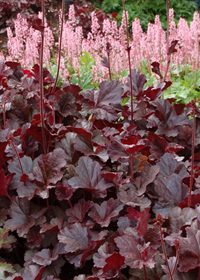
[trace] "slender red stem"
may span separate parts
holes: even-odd
[[[160,225],[160,233],[161,239],[162,249],[165,257],[165,261],[167,265],[170,277],[170,278],[168,279],[173,280],[172,272],[171,271],[168,260],[164,241],[163,237],[162,228]]]
[[[68,203],[69,203],[71,209],[73,209],[73,206],[70,200],[71,199],[68,199]]]
[[[147,280],[146,268],[145,265],[143,265],[144,275],[145,280]]]
[[[63,27],[64,20],[65,6],[65,2],[66,1],[62,0],[62,11],[61,26],[60,36],[59,43],[59,49],[58,64],[58,68],[56,77],[54,85],[52,92],[54,93],[56,88],[57,83],[59,75],[60,68],[61,54],[62,43]]]
[[[163,81],[164,82],[166,78],[170,63],[170,60],[171,56],[169,52],[169,8],[170,0],[166,0],[167,14],[167,43],[166,41],[167,45],[167,66],[164,74]]]
[[[200,280],[200,267],[199,267],[198,280]]]
[[[14,149],[20,165],[20,168],[23,176],[24,173],[22,165],[21,160],[19,156],[19,154],[15,145],[13,141],[12,136],[10,138],[10,142]]]
[[[123,4],[123,8],[125,13],[126,29],[127,35],[127,51],[128,55],[129,71],[130,80],[131,94],[131,125],[133,125],[133,91],[132,78],[131,63],[130,56],[130,52],[131,48],[129,44],[129,39],[128,22],[127,15],[125,5],[125,0],[122,0]],[[131,175],[131,179],[133,179],[133,171],[132,160],[132,156],[129,157],[130,171]]]
[[[4,123],[4,127],[6,130],[6,112],[5,107],[6,101],[4,96],[3,112],[3,117]]]
[[[176,250],[176,259],[172,272],[172,274],[173,276],[176,270],[179,259],[180,248],[179,246]],[[170,279],[171,278],[167,279],[170,280]]]
[[[131,48],[129,44],[129,39],[128,22],[127,15],[125,5],[125,0],[122,0],[123,4],[123,8],[125,13],[126,29],[127,37],[127,51],[128,55],[129,71],[130,78],[131,94],[131,125],[133,125],[133,94],[132,77],[131,67],[130,52]]]
[[[122,277],[120,269],[118,269],[118,273],[120,280],[122,280]]]
[[[108,52],[108,65],[109,73],[110,81],[112,81],[112,78],[110,66],[110,54]]]
[[[193,121],[192,138],[192,151],[191,164],[191,168],[190,183],[190,187],[188,201],[188,206],[190,209],[191,205],[191,196],[193,184],[194,174],[194,156],[195,142],[196,126],[195,110],[196,108],[195,102],[196,101],[192,100],[193,112],[192,110]]]
[[[44,107],[44,93],[43,76],[43,59],[44,41],[44,11],[45,13],[44,4],[44,0],[41,0],[42,8],[42,23],[43,29],[41,33],[41,40],[40,57],[40,116],[42,127],[42,141],[44,154],[46,154],[47,153],[46,146],[45,126],[44,121],[45,114]]]

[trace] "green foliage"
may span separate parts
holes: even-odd
[[[130,23],[135,20],[136,17],[140,19],[140,22],[143,29],[145,32],[147,29],[148,23],[151,22],[153,23],[156,15],[159,15],[164,29],[166,29],[167,23],[166,25],[167,20],[166,11],[166,0],[159,0],[155,1],[151,0],[135,0],[137,1],[129,0],[125,1],[126,9],[129,14],[129,21]],[[193,19],[193,15],[196,8],[197,10],[197,5],[195,2],[187,0],[170,0],[170,8],[174,8],[175,21],[178,22],[181,16],[189,22]],[[112,12],[118,13],[117,20],[121,20],[123,12],[122,0],[104,0],[100,5],[96,1],[92,1],[94,5],[103,10],[107,13],[114,13]]]
[[[6,274],[9,273],[13,274],[15,272],[11,264],[5,263],[7,262],[3,263],[1,261],[0,266],[0,279],[2,280],[7,279],[7,278]]]
[[[57,64],[55,64],[51,66],[49,70],[52,75],[56,78],[57,74],[58,68]],[[60,87],[61,87],[62,83],[62,79],[60,75],[58,77],[57,86]]]
[[[93,58],[91,57],[89,52],[84,52],[84,55],[80,57],[80,61],[81,68],[80,75],[78,76],[75,74],[74,73],[71,77],[71,83],[74,84],[78,84],[83,90],[84,91],[92,89],[94,89],[94,85],[92,83],[92,67],[94,64],[95,63]]]
[[[172,65],[171,77],[172,83],[171,87],[164,92],[164,98],[175,98],[177,99],[176,103],[183,103],[187,104],[188,103],[193,99],[197,101],[199,104],[200,94],[200,70],[196,71],[194,71],[190,65],[179,66],[177,65]]]

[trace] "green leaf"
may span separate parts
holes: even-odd
[[[4,262],[6,263],[2,263],[1,261],[0,266],[0,279],[2,280],[7,279],[7,275],[6,277],[5,272],[13,274],[14,272],[15,274],[15,270],[14,270],[12,265],[8,263]]]
[[[87,68],[91,68],[94,63],[94,60],[91,56],[90,58],[90,53],[85,51],[83,56],[80,57],[81,63],[80,61],[80,65],[85,65],[86,67]]]
[[[11,228],[0,228],[0,250],[2,248],[5,243],[10,242],[6,239],[5,238],[6,236],[10,229]]]

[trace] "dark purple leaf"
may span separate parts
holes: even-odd
[[[160,99],[153,102],[155,103],[157,108],[155,109],[158,111],[157,116],[160,120],[160,124],[159,122],[158,127],[157,133],[159,136],[164,135],[168,136],[169,137],[174,137],[178,135],[178,127],[180,126],[187,125],[188,123],[188,118],[184,115],[177,115],[175,110],[168,100],[162,99]]]
[[[53,262],[52,261],[56,260],[58,256],[56,256],[52,257],[51,251],[48,249],[42,249],[42,250],[35,254],[33,258],[32,257],[32,262],[33,262],[40,265],[45,266],[49,265]]]
[[[84,219],[86,214],[89,210],[94,204],[92,201],[87,201],[86,203],[85,199],[80,199],[77,204],[74,205],[73,209],[67,209],[66,211],[66,215],[69,217],[68,220],[69,223],[73,223],[82,222]]]
[[[87,228],[83,226],[79,223],[75,223],[71,228],[66,227],[60,231],[60,232],[58,235],[58,239],[61,243],[65,244],[65,249],[67,253],[71,253],[79,251],[84,251],[88,249],[88,245],[89,241],[88,236],[88,232]]]
[[[82,92],[82,96],[83,95],[85,99],[83,101],[83,106],[87,114],[93,114],[98,119],[113,121],[119,118],[118,109],[117,111],[116,105],[120,104],[122,100],[122,96],[123,90],[122,83],[118,81],[112,81],[108,83],[107,81],[103,81],[99,86],[100,90],[98,93],[98,91],[88,90],[87,93]],[[122,111],[122,107],[120,110]]]
[[[113,162],[117,161],[122,158],[126,158],[128,159],[130,155],[126,151],[126,149],[124,145],[112,137],[111,138],[112,141],[111,144],[108,146],[107,151],[111,159],[111,162]]]
[[[52,218],[50,222],[50,224],[41,224],[40,226],[41,228],[40,233],[49,232],[56,231],[56,232],[60,231],[63,225],[63,218],[62,216],[60,217]]]
[[[123,236],[117,237],[116,236],[115,241],[117,245],[120,250],[120,254],[125,257],[125,264],[132,268],[137,268],[142,269],[144,265],[150,268],[153,268],[156,262],[155,262],[154,258],[157,252],[157,250],[153,249],[149,243],[140,244],[136,238],[134,233],[132,232],[131,228],[128,228]]]
[[[55,192],[56,195],[58,200],[62,201],[63,200],[69,200],[72,196],[74,191],[68,183],[64,183],[63,185],[60,185],[56,187]]]
[[[133,92],[133,96],[137,96],[139,93],[139,92],[143,90],[144,84],[145,84],[147,80],[146,81],[146,76],[144,74],[140,74],[140,70],[138,69],[133,69],[131,70],[132,80]],[[125,87],[125,91],[127,91],[131,92],[130,79],[130,74],[127,79],[127,82]],[[130,96],[130,93],[129,94],[128,96]]]
[[[169,214],[169,219],[171,232],[174,233],[178,233],[181,229],[184,226],[191,225],[192,220],[198,217],[198,212],[191,208],[186,208],[182,209],[179,207],[174,207]]]
[[[179,164],[172,154],[168,153],[165,153],[161,158],[159,163],[158,161],[158,165],[160,168],[159,176],[165,177],[169,177],[175,173],[175,174],[179,175],[180,178],[185,178],[189,176],[189,173],[188,173],[186,168],[184,164],[182,163]]]
[[[172,55],[170,54],[177,52],[177,48],[176,50],[175,48],[178,42],[178,40],[173,40],[171,43],[171,44],[168,50],[168,55]]]
[[[75,189],[82,188],[87,190],[91,192],[94,197],[105,197],[107,192],[106,190],[111,187],[113,186],[113,184],[108,182],[104,179],[101,176],[101,167],[98,162],[96,162],[91,159],[87,157],[81,157],[78,162],[78,166],[76,168],[76,174],[78,175],[72,178],[67,182]]]
[[[187,272],[197,267],[199,267],[200,251],[200,247],[199,243],[200,237],[200,230],[199,230],[189,227],[186,228],[187,237],[181,237],[180,235],[176,234],[169,236],[165,238],[166,242],[170,244],[172,246],[174,246],[174,241],[177,240],[180,242],[180,248],[179,271],[182,272]]]
[[[174,204],[174,206],[177,205],[188,195],[189,191],[188,187],[183,183],[182,184],[182,179],[179,175],[175,174],[173,174],[169,177],[163,177],[159,176],[155,181],[155,189],[159,195],[167,201]]]
[[[95,203],[88,215],[95,221],[103,227],[108,227],[112,218],[116,217],[123,208],[124,205],[118,200],[113,200],[115,199],[111,198],[107,201],[105,201],[100,205],[99,205]]]
[[[108,233],[107,231],[103,231],[103,230],[99,233],[98,233],[93,236],[92,237],[92,232],[90,232],[91,238],[91,239],[88,245],[88,250],[85,251],[82,256],[81,261],[81,262],[85,261],[85,260],[96,252],[101,245],[102,243],[105,239]]]
[[[13,120],[18,122],[21,125],[29,121],[31,111],[31,107],[28,103],[26,99],[24,99],[22,95],[18,94],[16,94],[13,99],[11,103],[11,107],[9,111],[8,112],[8,117]]]
[[[159,65],[161,65],[157,62],[152,62],[154,63],[151,63],[152,68],[152,72],[157,74],[157,76],[158,74],[161,80],[163,78],[162,75],[160,71]]]
[[[67,132],[69,133],[66,133],[64,138],[60,139],[62,140],[56,144],[56,148],[62,148],[65,152],[66,155],[65,158],[68,163],[73,163],[73,161],[75,154],[74,144],[74,140],[76,136],[76,133],[71,132]]]
[[[11,199],[8,193],[8,188],[9,184],[11,181],[14,175],[15,174],[9,174],[6,176],[5,177],[5,172],[2,168],[0,171],[0,183],[1,181],[0,190],[0,195],[5,195],[10,199]]]
[[[46,155],[41,155],[34,161],[36,161],[38,165],[33,168],[33,175],[30,175],[30,179],[39,182],[43,184],[48,188],[50,188],[60,180],[62,179],[63,173],[61,170],[66,164],[65,155],[64,151],[60,148],[55,149]]]
[[[9,219],[5,222],[6,226],[11,227],[11,231],[17,230],[18,236],[22,237],[28,233],[30,228],[33,227],[39,220],[42,224],[45,218],[43,215],[46,211],[46,208],[42,208],[42,209],[38,206],[33,204],[30,202],[25,198],[19,199],[18,197],[14,197],[11,202],[10,213],[11,219]]]
[[[75,115],[77,111],[77,108],[75,102],[75,98],[71,92],[65,92],[59,96],[58,102],[56,108],[60,114],[64,117],[70,116],[71,115]]]

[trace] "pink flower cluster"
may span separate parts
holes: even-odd
[[[95,61],[93,68],[93,74],[94,82],[98,82],[107,76],[107,69],[101,65],[101,61],[102,57],[107,55],[106,50],[106,44],[109,42],[112,48],[110,55],[112,75],[118,77],[123,70],[128,69],[128,61],[126,53],[127,44],[126,43],[126,35],[125,16],[123,15],[121,26],[119,28],[116,22],[109,19],[105,19],[103,25],[103,32],[100,31],[100,26],[94,11],[92,14],[92,24],[91,33],[88,34],[87,39],[83,38],[82,26],[76,26],[76,19],[73,5],[71,5],[69,11],[69,16],[68,21],[64,22],[62,46],[62,62],[67,66],[75,68],[75,73],[79,73],[80,69],[80,56],[82,56],[84,51],[88,51]],[[163,61],[165,63],[167,58],[166,41],[166,34],[162,27],[159,16],[155,16],[155,24],[149,23],[147,33],[143,32],[138,18],[132,24],[132,38],[130,43],[131,49],[131,60],[132,68],[137,68],[142,58],[145,59],[150,63],[154,61],[159,62],[164,69]],[[170,11],[170,42],[178,39],[177,52],[172,55],[171,62],[177,64],[190,64],[195,69],[199,68],[200,57],[199,52],[200,19],[198,11],[194,12],[194,17],[189,27],[185,19],[181,18],[177,26],[174,20],[174,12],[172,8]],[[15,37],[9,27],[7,30],[8,34],[8,45],[9,59],[15,60],[21,62],[23,66],[29,67],[34,63],[38,63],[39,51],[38,46],[40,39],[40,32],[28,27],[27,20],[18,15],[15,25]],[[50,62],[50,50],[54,42],[53,36],[51,30],[45,25],[45,39],[44,62]],[[65,71],[67,76],[69,71]],[[65,79],[65,74],[61,76]],[[64,64],[61,66],[64,70]]]
[[[9,56],[6,57],[6,60],[19,61],[23,67],[31,68],[32,64],[39,63],[40,44],[41,40],[41,35],[40,31],[33,28],[29,26],[26,18],[22,18],[20,14],[18,14],[16,19],[14,23],[15,31],[15,37],[9,26],[7,29],[8,40],[7,45]],[[51,29],[47,27],[47,23],[45,20],[44,39],[44,62],[47,63],[50,61],[50,51],[54,44],[54,38]],[[41,11],[38,15],[38,18],[42,19],[42,14]]]

